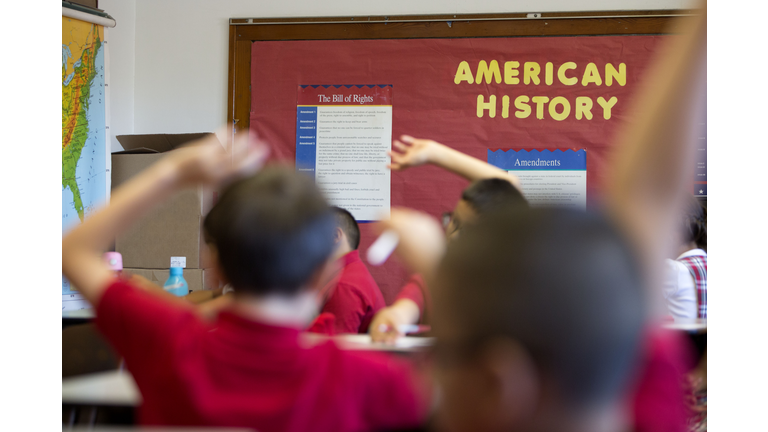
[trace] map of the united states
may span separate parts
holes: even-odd
[[[106,91],[104,55],[105,51],[104,28],[98,25],[63,17],[62,22],[62,210],[62,229],[66,231],[80,222],[107,200],[109,175],[107,161],[108,156],[106,134]],[[63,280],[63,295],[68,295],[72,292],[67,281]]]
[[[96,65],[96,54],[102,48],[103,32],[103,27],[91,24],[81,23],[84,25],[72,25],[70,33],[72,40],[67,44],[63,44],[62,78],[63,82],[62,107],[62,185],[71,191],[75,208],[81,221],[84,216],[84,205],[76,179],[76,168],[89,133],[89,122],[86,115],[89,109],[89,100],[91,96],[92,86],[100,65]]]

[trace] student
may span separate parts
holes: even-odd
[[[331,279],[318,293],[320,301],[323,305],[319,315],[309,327],[307,331],[331,335],[346,333],[365,333],[375,313],[384,307],[385,303],[379,288],[359,256],[357,249],[360,242],[360,230],[353,216],[347,211],[338,207],[332,207],[336,222],[333,257],[337,267]],[[230,305],[234,297],[234,290],[229,283],[219,289],[193,292],[182,298],[196,305],[202,317],[212,318],[221,310]],[[161,287],[139,276],[134,275],[132,281],[137,285],[160,292],[164,292]],[[208,244],[212,246],[213,240],[206,236]]]
[[[451,242],[435,276],[433,330],[437,340],[436,374],[443,377],[441,387],[444,397],[437,418],[449,430],[589,430],[623,430],[622,418],[631,374],[636,364],[644,320],[643,295],[639,268],[623,236],[608,219],[581,211],[561,209],[509,209],[483,215],[477,224],[467,227],[458,239]]]
[[[426,215],[404,209],[393,209],[390,220],[382,223],[402,236],[398,252],[407,263],[421,262],[415,267],[435,289],[432,328],[437,339],[435,372],[442,395],[435,426],[445,431],[556,430],[622,431],[631,375],[636,364],[645,316],[639,263],[621,232],[605,217],[567,209],[520,209],[506,207],[481,215],[477,223],[464,227],[460,236],[448,243],[444,258],[435,253],[447,244],[438,226]]]
[[[602,215],[563,209],[502,210],[483,215],[477,223],[462,229],[461,235],[447,246],[438,224],[428,216],[411,210],[393,209],[390,219],[381,223],[381,228],[395,230],[401,238],[396,252],[435,289],[432,327],[438,342],[435,372],[442,395],[438,421],[439,429],[449,431],[619,431],[623,430],[684,431],[685,424],[661,412],[639,413],[656,417],[633,420],[625,414],[634,377],[643,380],[649,369],[642,362],[646,315],[645,306],[660,287],[662,258],[668,251],[675,226],[676,207],[683,197],[693,159],[691,113],[702,90],[706,47],[706,12],[676,30],[683,34],[652,68],[630,117],[635,119],[623,129]],[[665,397],[656,389],[643,397]],[[667,377],[676,386],[681,375]]]
[[[205,138],[196,145],[174,151],[114,191],[110,204],[67,234],[62,241],[62,272],[95,308],[97,326],[124,359],[144,399],[138,415],[141,424],[246,427],[261,431],[356,431],[405,428],[421,424],[426,408],[410,366],[395,359],[368,353],[342,351],[330,340],[310,347],[300,342],[299,333],[318,311],[316,288],[325,277],[326,265],[333,251],[335,217],[311,180],[288,168],[272,167],[230,185],[207,216],[203,227],[213,241],[214,263],[235,289],[233,305],[220,313],[212,324],[202,319],[188,302],[158,295],[114,277],[100,258],[112,239],[148,211],[181,189],[203,185],[215,186],[256,172],[265,157],[264,147],[238,143],[235,154],[223,151],[216,138]]]
[[[669,311],[675,320],[701,318],[707,318],[707,280],[706,221],[703,209],[694,196],[689,196],[683,215],[679,239],[678,257],[674,260],[666,260],[669,267],[666,277],[664,287],[664,295]]]
[[[433,165],[458,175],[472,182],[488,179],[501,179],[513,185],[520,199],[521,197],[519,179],[506,171],[458,151],[440,143],[427,139],[417,139],[407,135],[402,135],[399,140],[393,140],[394,151],[388,151],[392,161],[387,167],[394,171],[400,171],[413,167],[425,165]],[[470,221],[477,216],[477,212],[499,200],[497,191],[514,194],[506,184],[497,182],[488,182],[483,184],[471,186],[467,188],[451,213],[447,214],[449,218],[446,229],[449,237],[457,233],[463,223]]]
[[[321,313],[333,315],[333,333],[366,333],[375,314],[385,306],[383,296],[378,286],[359,256],[358,249],[360,242],[360,229],[352,214],[346,210],[338,207],[332,207],[336,222],[336,226],[334,238],[335,246],[333,255],[339,265],[341,274],[339,278],[322,308]]]
[[[707,318],[707,233],[706,214],[704,209],[695,197],[688,196],[684,207],[681,226],[678,235],[678,257],[674,260],[666,259],[667,269],[663,292],[669,312],[676,321],[688,319]],[[694,414],[689,422],[693,424],[696,430],[700,430],[700,424],[706,425],[707,365],[706,345],[703,345],[703,354],[694,368],[687,372],[685,386],[687,407]]]
[[[448,215],[446,227],[446,235],[450,238],[458,235],[463,226],[475,222],[480,215],[504,206],[517,206],[528,207],[528,203],[518,188],[512,184],[510,179],[498,177],[491,177],[475,181],[464,190],[453,212]]]
[[[412,167],[428,164],[434,165],[459,175],[473,182],[463,192],[453,211],[444,216],[445,235],[450,238],[456,237],[462,227],[475,221],[479,215],[503,205],[528,205],[519,188],[519,179],[505,171],[434,141],[425,139],[416,139],[403,134],[400,141],[396,140],[392,143],[398,152],[389,152],[392,159],[390,169],[399,171]],[[369,330],[373,341],[391,343],[404,334],[399,330],[400,326],[408,324],[427,323],[431,300],[423,278],[420,274],[413,274],[401,289],[393,304],[381,310],[375,317]]]

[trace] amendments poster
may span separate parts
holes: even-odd
[[[524,195],[531,205],[556,205],[586,209],[587,203],[587,182],[586,149],[575,151],[571,149],[563,150],[557,149],[553,151],[547,149],[543,150],[500,150],[492,151],[488,149],[488,162],[519,177]]]

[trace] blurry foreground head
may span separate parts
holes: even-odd
[[[478,216],[496,209],[507,206],[519,206],[528,207],[527,201],[519,190],[507,180],[499,178],[490,178],[473,182],[465,189],[453,212],[448,215],[450,218],[444,221],[447,237],[454,237],[464,225],[475,221]]]
[[[572,425],[608,413],[620,403],[632,371],[644,316],[641,280],[634,257],[617,231],[602,218],[585,212],[560,209],[531,209],[509,208],[481,216],[477,223],[463,230],[461,236],[450,244],[436,276],[433,329],[438,339],[437,375],[444,397],[440,417],[448,429],[458,431],[527,429],[558,430],[557,422],[567,421]]]
[[[321,271],[334,246],[334,231],[336,226],[333,213],[311,179],[288,168],[271,166],[264,169],[256,175],[233,184],[221,195],[219,200],[206,217],[204,227],[207,239],[215,249],[218,263],[225,278],[234,288],[236,292],[255,295],[277,294],[290,295],[298,293],[314,275]]]

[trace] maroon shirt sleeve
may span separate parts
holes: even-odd
[[[415,274],[410,277],[408,281],[397,296],[395,300],[408,299],[416,303],[419,309],[419,322],[423,324],[427,322],[427,317],[430,306],[429,304],[430,300],[426,286],[422,277],[420,274]]]
[[[323,312],[315,318],[315,319],[309,326],[306,331],[312,333],[324,334],[330,336],[334,336],[335,334],[334,328],[335,322],[335,316],[332,314],[327,312]]]
[[[418,285],[411,282],[408,282],[401,290],[397,296],[395,300],[396,301],[403,299],[407,299],[413,301],[418,306],[420,314],[424,314],[424,297],[420,287]]]
[[[181,302],[174,302],[136,287],[124,280],[114,280],[104,293],[97,307],[95,323],[97,327],[124,359],[128,367],[138,380],[146,373],[150,375],[153,370],[168,370],[159,366],[163,362],[173,362],[172,348],[184,340],[194,340],[194,334],[204,326],[192,308]]]

